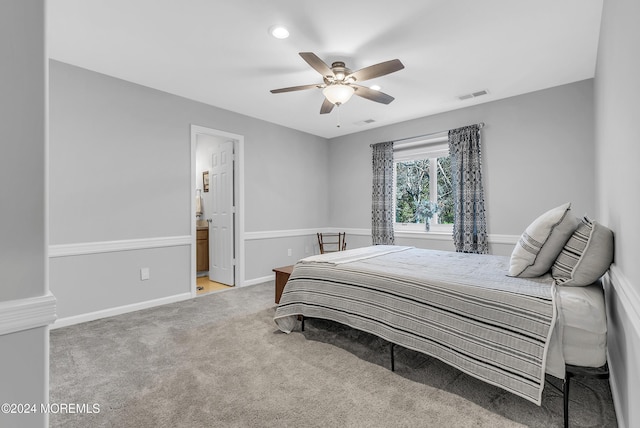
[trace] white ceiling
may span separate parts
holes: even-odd
[[[329,138],[594,77],[602,5],[603,0],[442,0],[355,0],[349,1],[265,0],[48,0],[48,47],[51,58],[253,117]],[[356,96],[327,116],[318,114],[324,97],[319,89],[271,95],[270,89],[323,82],[321,76],[304,62],[297,52],[313,51],[327,63],[342,59],[352,71],[398,57],[406,69],[366,82],[381,85],[382,91],[397,98],[386,106]],[[283,23],[292,34],[288,39],[278,40],[268,34],[269,26]],[[489,95],[463,101],[458,96],[486,89]],[[368,119],[376,120],[371,124],[361,124]],[[337,127],[339,113],[341,127]]]

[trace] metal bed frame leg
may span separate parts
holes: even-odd
[[[569,428],[569,399],[570,381],[571,377],[582,376],[600,379],[609,379],[609,372],[608,363],[605,363],[603,366],[596,368],[567,365],[565,367],[565,377],[562,390],[563,394],[564,414],[564,427]]]
[[[395,371],[394,351],[395,344],[394,343],[390,343],[390,349],[391,367],[391,371]]]
[[[301,319],[301,331],[304,332],[305,321],[305,317],[302,315],[300,315]]]
[[[563,402],[564,424],[564,428],[569,428],[569,396],[570,378],[574,375],[568,371],[565,371],[565,378],[563,382],[563,386],[562,390],[563,394]]]

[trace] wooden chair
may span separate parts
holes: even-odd
[[[320,252],[322,254],[331,252],[342,251],[346,250],[346,240],[345,242],[346,232],[340,233],[317,233],[318,240]]]

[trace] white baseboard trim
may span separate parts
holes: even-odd
[[[0,335],[4,335],[34,328],[46,326],[52,324],[56,319],[56,298],[50,293],[40,296],[0,302]]]
[[[247,280],[241,285],[243,286],[247,286],[259,284],[270,281],[274,281],[275,279],[275,274],[273,275],[265,276]]]
[[[125,240],[107,241],[89,242],[83,243],[65,244],[49,245],[49,257],[51,258],[103,253],[134,250],[191,245],[193,241],[192,235],[185,235],[181,236],[174,236]]]
[[[56,329],[95,320],[150,308],[167,304],[192,299],[192,292],[180,294],[152,300],[101,310],[75,316],[60,318],[51,326],[51,329]]]

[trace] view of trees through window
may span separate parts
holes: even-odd
[[[453,224],[453,192],[451,174],[451,163],[450,156],[443,157],[396,162],[396,223],[424,223],[427,218],[437,219],[437,224]],[[435,179],[437,185],[431,185],[430,180]],[[436,194],[432,195],[432,189],[437,189]]]

